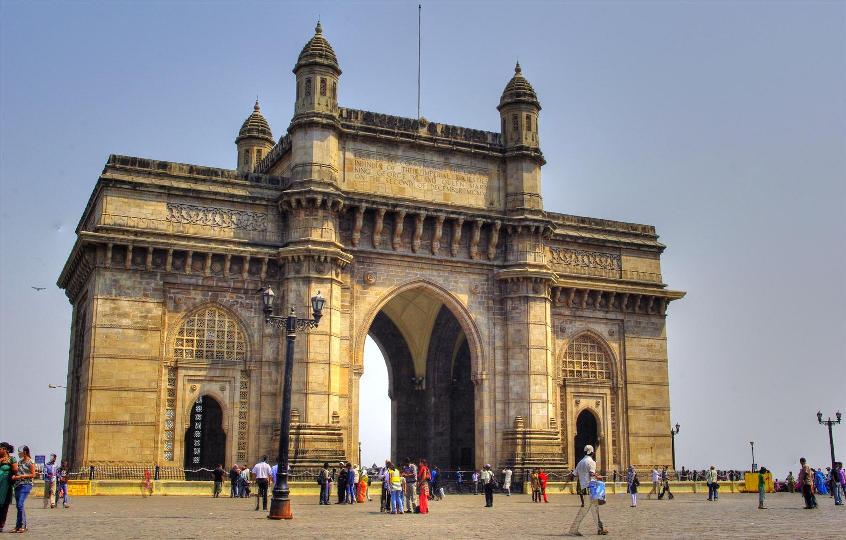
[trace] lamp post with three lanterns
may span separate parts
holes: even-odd
[[[278,454],[278,470],[274,487],[268,519],[293,519],[290,502],[290,492],[288,484],[289,458],[289,447],[291,416],[291,392],[294,356],[294,344],[297,332],[304,332],[311,328],[316,328],[322,316],[325,300],[318,291],[316,295],[311,298],[312,318],[308,319],[296,317],[293,305],[288,316],[273,315],[275,294],[269,286],[258,291],[262,294],[263,310],[266,324],[275,328],[284,329],[286,333],[286,353],[283,377],[284,381]]]

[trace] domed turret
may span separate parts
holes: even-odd
[[[506,208],[509,213],[517,215],[524,215],[542,212],[543,206],[540,194],[541,166],[545,163],[539,147],[538,118],[541,107],[534,89],[522,74],[521,65],[517,62],[514,75],[504,88],[498,107],[501,117],[502,141],[506,148]]]
[[[539,144],[537,120],[541,107],[534,89],[522,74],[521,66],[518,61],[515,67],[515,74],[504,88],[498,107],[501,115],[503,140],[507,146],[526,146],[538,148]]]
[[[303,47],[293,71],[296,76],[296,93],[295,116],[310,113],[315,113],[334,116],[337,109],[337,96],[338,80],[341,72],[335,52],[323,35],[322,26],[318,20],[314,35]]]
[[[252,172],[256,166],[275,144],[269,124],[261,112],[258,100],[256,100],[253,111],[244,122],[235,141],[238,151],[238,171],[246,173]]]
[[[323,36],[321,23],[318,21],[315,30],[315,34],[306,44],[299,55],[297,63],[293,70],[295,74],[302,67],[312,65],[317,65],[326,66],[333,69],[337,75],[341,74],[336,55],[330,44]]]

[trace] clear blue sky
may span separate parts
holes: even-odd
[[[540,138],[548,163],[543,172],[543,195],[548,210],[654,224],[668,246],[663,262],[665,281],[689,295],[671,306],[669,322],[672,418],[683,426],[677,441],[678,465],[748,467],[750,440],[755,440],[758,462],[783,475],[802,453],[816,466],[828,462],[827,437],[813,415],[846,408],[843,390],[846,283],[846,10],[844,2],[626,2],[426,3],[424,7],[423,114],[431,120],[498,131],[496,104],[518,58],[541,100]],[[319,17],[344,69],[338,94],[343,105],[408,116],[416,113],[416,3],[136,2],[22,3],[0,2],[0,208],[0,439],[29,444],[39,453],[60,449],[64,395],[46,384],[66,380],[70,305],[54,284],[72,244],[76,223],[109,152],[223,167],[235,167],[235,137],[257,94],[277,138],[293,115],[293,63]],[[835,436],[846,453],[846,425]],[[383,405],[371,420],[386,423]]]

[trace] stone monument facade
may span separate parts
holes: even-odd
[[[659,259],[664,249],[652,226],[560,214],[545,210],[540,191],[543,156],[537,131],[541,104],[518,64],[500,99],[501,132],[490,132],[342,107],[338,103],[341,68],[319,24],[295,64],[296,100],[288,132],[276,141],[257,103],[237,135],[237,163],[233,170],[115,155],[109,156],[76,230],[78,237],[59,280],[73,307],[63,454],[77,466],[140,463],[189,468],[254,461],[261,454],[276,455],[279,433],[284,336],[264,324],[259,287],[272,285],[282,306],[308,317],[309,298],[319,290],[327,300],[320,326],[297,338],[293,382],[292,458],[299,468],[358,456],[359,393],[384,389],[361,389],[364,341],[369,334],[381,347],[389,367],[393,458],[423,455],[442,468],[496,466],[564,468],[574,466],[585,443],[597,445],[600,469],[671,464],[666,319],[668,303],[684,295],[663,284]]]

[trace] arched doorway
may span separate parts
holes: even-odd
[[[575,454],[577,462],[585,456],[584,447],[590,443],[598,453],[599,447],[598,430],[597,421],[595,415],[588,410],[584,410],[577,416],[576,427],[576,433],[574,443]]]
[[[476,451],[475,390],[471,377],[471,351],[467,336],[459,320],[441,298],[422,286],[405,290],[392,297],[376,314],[367,332],[378,346],[387,365],[391,421],[391,459],[398,460],[423,457],[443,469],[474,468]],[[361,387],[359,392],[372,392],[380,390]]]
[[[207,395],[202,395],[196,400],[191,408],[188,425],[185,434],[185,447],[184,468],[191,470],[203,468],[212,469],[218,464],[225,464],[226,434],[223,429],[223,413],[220,404],[213,398]]]

